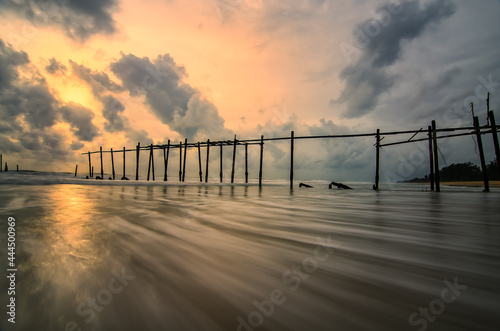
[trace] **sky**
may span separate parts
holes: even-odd
[[[469,104],[473,103],[482,124],[486,124],[486,94],[491,93],[490,108],[500,117],[500,2],[496,0],[467,1],[463,0],[344,1],[334,0],[131,0],[127,1],[111,0],[0,0],[0,151],[11,169],[18,163],[23,170],[72,171],[77,163],[85,170],[87,159],[81,152],[128,148],[166,142],[220,140],[286,136],[294,129],[296,136],[366,133],[381,131],[426,129],[433,119],[439,127],[471,126],[472,120]],[[374,137],[315,141],[296,141],[295,152],[295,176],[300,179],[373,181],[375,160]],[[422,176],[428,173],[426,143],[382,148],[380,180],[390,182]],[[472,137],[440,140],[441,166],[462,162],[480,163]],[[264,178],[287,178],[289,167],[289,142],[265,144]],[[258,146],[250,146],[250,177],[257,177]],[[187,177],[197,177],[197,151],[190,150]],[[487,162],[495,158],[490,136],[483,136]],[[218,153],[212,153],[210,178],[218,177]],[[241,147],[238,151],[237,176],[241,181],[243,170]],[[384,137],[384,142],[408,140],[411,136]],[[225,150],[225,167],[230,168],[231,149]],[[131,153],[126,165],[133,170],[134,164]],[[162,167],[159,151],[156,157],[157,170]],[[178,162],[172,162],[172,176],[177,172]],[[143,152],[142,167],[146,167],[147,155]],[[110,172],[107,155],[105,171]]]

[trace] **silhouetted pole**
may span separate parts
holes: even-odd
[[[234,138],[233,149],[232,165],[231,178],[231,183],[234,183],[235,167],[236,148],[237,143],[236,134]]]
[[[75,170],[75,177],[77,177],[78,165],[76,165]]]
[[[180,142],[179,145],[179,182],[183,181],[182,180],[182,154],[183,156],[182,149],[182,142]]]
[[[379,189],[380,171],[380,129],[377,129],[376,140],[376,166],[375,181],[374,190],[378,190]]]
[[[430,181],[431,191],[434,191],[434,168],[433,149],[433,140],[432,127],[430,126],[428,126],[428,135],[429,140],[428,142],[429,146],[429,150],[430,170],[429,179]]]
[[[434,163],[434,169],[435,175],[434,173],[436,191],[440,193],[440,186],[439,161],[438,154],[437,135],[436,122],[434,119],[432,122],[432,131],[433,143]]]
[[[259,187],[263,186],[262,185],[262,180],[263,170],[262,172],[263,166],[263,155],[264,141],[264,137],[265,136],[261,135],[260,150],[260,157],[259,174]]]
[[[474,124],[477,142],[478,147],[480,156],[480,159],[483,176],[484,186],[484,192],[489,192],[489,182],[488,178],[486,165],[484,153],[482,142],[481,132],[480,129],[479,120],[477,116],[475,116],[474,119]],[[470,107],[473,107],[472,103]]]
[[[201,149],[200,142],[198,142],[197,147],[198,151],[199,167],[199,176],[200,182],[203,182],[202,168],[201,159]]]
[[[206,165],[205,178],[205,182],[208,182],[209,165],[209,159],[210,143],[210,139],[208,139],[207,142],[207,150]]]
[[[139,169],[140,153],[140,142],[138,142],[136,149],[136,180],[140,179],[139,178]]]
[[[186,137],[184,144],[185,148],[184,149],[184,153],[183,168],[183,172],[182,179],[183,183],[185,181],[186,167],[186,163],[187,147],[187,139]]]
[[[223,180],[223,144],[221,141],[220,146],[220,181],[222,184]]]
[[[92,175],[92,171],[91,158],[90,150],[88,153],[88,158],[89,172],[89,176],[91,179]]]
[[[291,146],[291,157],[290,174],[290,189],[293,189],[294,171],[294,131],[291,131],[291,136],[290,140]]]
[[[249,176],[248,169],[248,143],[245,143],[245,183],[248,183],[248,174]]]
[[[19,172],[19,165],[16,165],[16,172]]]
[[[124,146],[123,149],[123,174],[122,178],[125,178],[126,176],[126,155],[125,157],[126,151],[125,153],[126,148]]]
[[[112,147],[110,150],[111,151],[111,155],[112,171],[112,179],[115,180],[115,175],[114,160],[114,155]]]
[[[102,145],[100,148],[100,157],[101,173],[101,178],[104,178],[103,167],[102,149]]]
[[[92,166],[91,169],[91,177],[93,177],[94,171],[94,166]]]
[[[494,145],[496,158],[497,166],[500,172],[500,152],[499,141],[497,133],[495,116],[494,115],[493,111],[489,111],[489,115],[491,126],[492,134]]]
[[[164,181],[166,181],[168,180],[168,176],[167,172],[168,168],[169,152],[170,148],[170,138],[167,143],[167,147],[165,151],[165,147],[163,150],[164,154]]]
[[[9,163],[5,162],[5,166],[4,171],[7,172],[8,172],[8,164]]]
[[[4,171],[2,169],[3,160],[3,156],[4,155],[0,154],[0,172]]]
[[[153,154],[153,144],[151,144],[150,147],[150,151],[148,165],[147,182],[148,181],[150,180],[150,175],[152,162]],[[154,175],[153,176],[154,178]]]

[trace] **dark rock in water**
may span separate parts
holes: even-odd
[[[86,179],[89,179],[89,176],[86,176]]]
[[[329,189],[332,189],[334,185],[335,186],[338,188],[345,189],[352,189],[352,188],[348,186],[341,183],[337,183],[332,181],[329,185]]]
[[[301,183],[300,182],[299,187],[312,188],[314,188],[312,186],[307,184]]]
[[[96,176],[96,180],[102,180],[103,178],[99,176]]]
[[[111,177],[107,178],[110,180],[113,180],[113,178]]]
[[[128,180],[130,179],[124,176],[120,179],[123,180]]]

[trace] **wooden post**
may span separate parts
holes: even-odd
[[[182,181],[182,140],[179,144],[179,182]]]
[[[205,181],[207,184],[208,180],[209,164],[209,159],[210,143],[210,139],[208,139],[207,142],[207,153],[206,162],[205,177]]]
[[[19,165],[16,165],[16,172],[19,172]]]
[[[489,115],[491,126],[492,134],[494,145],[496,158],[497,166],[499,166],[499,170],[500,168],[500,152],[499,141],[497,133],[495,116],[494,115],[493,111],[489,111]]]
[[[199,167],[199,174],[200,182],[203,182],[202,168],[201,159],[201,148],[200,143],[199,141],[197,147],[198,151]]]
[[[136,148],[136,178],[134,179],[138,180],[139,178],[139,168],[140,152],[140,142],[138,142],[138,144]]]
[[[149,157],[148,166],[147,181],[151,180],[150,179],[151,166],[152,160],[153,150],[153,146],[151,143],[150,148],[150,153]]]
[[[187,139],[186,137],[184,144],[184,152],[183,169],[182,179],[183,183],[185,181],[186,167],[186,163],[187,147]]]
[[[265,136],[261,135],[260,150],[260,158],[259,175],[259,187],[263,186],[262,185],[262,181],[263,171],[262,172],[263,166],[263,155],[264,141],[264,137]]]
[[[78,165],[76,165],[75,170],[75,177],[77,177]]]
[[[245,143],[245,183],[248,183],[248,174],[249,176],[248,169],[248,143]]]
[[[93,171],[92,172],[91,159],[91,155],[89,150],[88,154],[88,158],[89,170],[89,176],[91,179],[92,175]]]
[[[223,144],[221,141],[220,146],[220,181],[222,184],[223,180]]]
[[[231,183],[234,183],[235,167],[236,148],[237,143],[236,134],[234,138],[233,149],[233,155],[232,164],[231,179]]]
[[[111,151],[111,155],[112,171],[112,179],[115,180],[115,175],[114,160],[114,155],[112,147],[110,150]]]
[[[374,190],[378,190],[379,189],[380,171],[380,140],[381,142],[380,135],[380,129],[377,129],[376,140],[376,166],[375,181]]]
[[[125,153],[126,148],[124,146],[123,149],[123,177],[121,178],[125,178],[126,176],[126,155],[125,157],[126,151]]]
[[[93,177],[94,172],[94,168],[92,165],[91,172],[91,177]]]
[[[2,169],[3,160],[3,156],[4,155],[0,154],[0,172],[4,171]]]
[[[155,170],[154,153],[154,147],[155,146],[151,145],[151,154],[150,152],[151,156],[152,170],[152,178],[154,182],[155,180]]]
[[[8,172],[8,164],[9,163],[5,162],[5,166],[4,171],[7,172]]]
[[[489,192],[489,184],[486,165],[483,147],[482,142],[481,132],[480,129],[479,120],[477,116],[475,116],[474,119],[474,125],[475,129],[478,148],[479,150],[481,166],[483,175],[484,187],[484,192]]]
[[[432,127],[428,125],[428,135],[429,140],[428,142],[429,146],[429,150],[430,170],[429,179],[430,181],[431,191],[434,191],[434,168],[433,149],[433,140]]]
[[[291,136],[290,140],[291,144],[291,158],[290,175],[290,189],[293,189],[294,171],[294,131],[291,131]]]
[[[437,139],[436,122],[434,119],[432,122],[432,130],[433,144],[434,164],[434,171],[435,187],[437,192],[440,192],[440,176],[439,171],[440,173],[439,166],[438,150]]]
[[[100,157],[101,173],[101,178],[104,178],[103,167],[102,149],[102,145],[100,148]]]
[[[170,138],[167,143],[167,147],[165,152],[165,148],[163,149],[164,155],[164,181],[167,181],[168,179],[167,173],[168,167],[169,152],[170,148]]]

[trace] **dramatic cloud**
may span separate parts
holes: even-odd
[[[22,0],[5,0],[3,6],[3,10],[8,10],[31,22],[35,27],[54,26],[59,27],[69,37],[79,41],[84,41],[93,35],[98,34],[110,34],[114,33],[116,29],[114,20],[112,16],[113,12],[117,9],[118,4],[117,0],[90,0],[82,1],[78,0],[64,1],[44,1]]]
[[[361,51],[361,56],[357,62],[347,67],[340,73],[340,77],[345,83],[345,87],[338,100],[331,103],[346,103],[348,107],[347,117],[358,117],[366,114],[376,107],[379,97],[393,87],[398,77],[388,72],[387,68],[396,63],[401,57],[402,50],[405,44],[421,35],[430,25],[438,23],[455,13],[457,7],[449,0],[435,0],[424,3],[420,1],[403,1],[400,6],[385,4],[377,9],[380,13],[384,9],[386,22],[372,19],[363,22],[355,29],[354,38],[356,51]],[[384,8],[393,8],[391,13]]]
[[[72,130],[76,137],[83,141],[91,141],[98,135],[98,131],[96,127],[92,124],[92,119],[94,115],[92,111],[78,104],[70,103],[66,105],[59,108],[59,112],[61,113],[63,120],[70,124],[72,126]]]
[[[76,63],[70,60],[70,64],[73,74],[87,83],[92,89],[93,93],[97,96],[106,91],[113,92],[119,92],[123,90],[123,88],[111,80],[107,74],[103,72],[99,72],[91,69],[82,65]]]
[[[54,58],[51,58],[49,61],[49,65],[46,66],[45,69],[48,73],[53,75],[59,73],[64,73],[67,69],[67,67],[63,64],[59,62]]]
[[[100,98],[103,105],[103,115],[106,119],[108,123],[105,123],[105,130],[109,132],[113,132],[122,131],[128,126],[128,120],[121,115],[125,109],[125,107],[119,100],[114,97],[110,95],[106,95]]]
[[[10,87],[13,81],[18,78],[18,74],[16,68],[18,66],[29,63],[28,55],[24,52],[18,52],[14,50],[8,46],[0,38],[0,91],[5,88]]]
[[[130,96],[138,96],[144,93],[146,102],[159,119],[181,135],[191,140],[197,138],[216,137],[230,136],[231,132],[224,128],[224,121],[219,115],[215,106],[201,97],[199,92],[188,84],[182,83],[187,74],[184,67],[177,65],[171,56],[167,54],[158,56],[153,62],[148,57],[139,58],[132,54],[122,55],[122,59],[111,64],[111,69],[116,76],[121,79],[123,85],[129,92]]]

